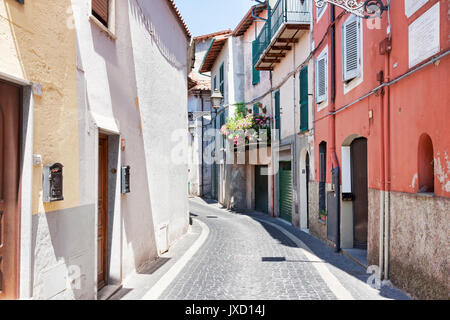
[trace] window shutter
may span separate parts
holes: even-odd
[[[223,111],[220,115],[220,127],[219,131],[222,127],[226,122],[225,115],[225,111]],[[222,143],[224,147],[226,143],[226,137],[224,136],[222,136]]]
[[[253,107],[253,114],[255,115],[259,114],[259,104],[254,104]]]
[[[220,67],[220,75],[219,73],[220,79],[219,78],[220,91],[221,93],[224,97],[224,65],[222,62],[222,65]]]
[[[255,67],[256,61],[254,60],[258,60],[255,57],[255,52],[257,48],[257,42],[256,40],[252,42],[252,49],[253,65],[252,84],[255,85],[259,83],[260,81],[260,71],[256,70]]]
[[[328,89],[328,73],[327,60],[327,56],[325,53],[325,55],[317,60],[316,65],[316,102],[318,103],[326,100],[327,99]]]
[[[308,130],[309,125],[308,116],[308,69],[309,68],[305,67],[300,71],[300,131],[304,131]]]
[[[275,128],[278,129],[278,139],[280,139],[281,135],[281,119],[280,97],[280,91],[276,91],[278,92],[275,92]]]
[[[108,18],[109,4],[109,0],[92,0],[92,14],[98,19],[107,27],[108,27]]]
[[[350,18],[348,22],[343,25],[343,80],[346,81],[350,80],[360,75],[360,62],[361,58],[360,37],[360,23],[358,19],[354,18]]]

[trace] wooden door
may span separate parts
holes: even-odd
[[[354,247],[363,249],[367,248],[368,224],[368,169],[367,146],[367,141],[364,137],[354,140],[351,146],[352,167],[353,189],[354,193],[353,208],[354,232]]]
[[[18,275],[19,263],[18,259],[19,239],[19,170],[19,132],[20,88],[1,82],[0,83],[0,299],[14,299],[18,298]]]
[[[108,235],[107,231],[108,199],[108,140],[106,135],[100,135],[99,140],[99,163],[98,192],[98,291],[105,286],[107,282],[107,255]]]

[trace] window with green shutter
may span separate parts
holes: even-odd
[[[300,72],[300,129],[301,131],[305,131],[309,129],[308,108],[308,69],[306,65]]]
[[[281,116],[280,97],[280,92],[279,90],[275,92],[275,128],[278,129],[278,133],[277,135],[279,140],[281,136]]]
[[[253,107],[253,114],[255,115],[259,114],[259,104],[257,103],[258,104],[254,104]]]
[[[252,72],[252,84],[255,85],[259,83],[260,83],[260,71],[256,70],[255,67],[256,61],[254,52],[257,50],[257,47],[256,47],[258,43],[257,44],[256,40],[252,42],[252,55],[253,59]]]
[[[220,115],[220,130],[225,123],[226,123],[226,118],[225,111],[224,109]],[[224,136],[222,136],[222,143],[223,147],[225,147],[226,137]]]
[[[219,76],[219,85],[221,94],[224,96],[224,63],[222,63],[220,67]]]

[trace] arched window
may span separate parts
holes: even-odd
[[[418,157],[418,172],[419,192],[425,192],[434,193],[434,154],[432,141],[428,134],[422,134],[419,140]]]

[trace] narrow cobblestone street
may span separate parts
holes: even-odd
[[[160,299],[274,299],[336,299],[340,298],[361,299],[407,299],[408,297],[398,290],[390,287],[383,287],[381,291],[371,288],[366,282],[368,275],[363,268],[341,254],[334,253],[332,249],[310,235],[292,228],[281,221],[258,214],[247,215],[231,213],[221,209],[215,204],[207,204],[198,198],[190,201],[192,217],[205,223],[209,229],[209,238],[162,294]],[[310,253],[297,246],[301,242],[310,249]],[[293,240],[295,235],[297,245]]]

